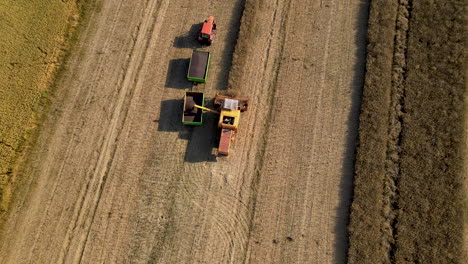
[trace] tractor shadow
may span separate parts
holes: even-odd
[[[183,89],[188,89],[192,87],[192,82],[188,81],[186,77],[187,75],[188,67],[190,59],[184,58],[179,59],[174,59],[169,61],[166,80],[165,85],[166,88]]]
[[[190,29],[187,33],[181,36],[177,36],[173,42],[173,46],[176,48],[200,48],[204,47],[197,41],[198,34],[203,25],[203,23],[196,23],[198,24],[193,24]]]
[[[190,126],[182,124],[182,119],[183,99],[174,99],[170,100],[166,100],[161,102],[160,118],[152,121],[158,124],[158,131],[173,132],[177,132],[179,139],[188,140],[187,148],[185,154],[185,161],[193,163],[202,162],[216,162],[216,155],[213,154],[213,149],[217,147],[216,140],[216,122],[217,120],[215,114],[204,113],[203,120],[203,125],[199,126]]]

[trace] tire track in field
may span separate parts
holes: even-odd
[[[275,142],[281,142],[282,140],[278,138],[268,137],[266,153],[272,158],[276,156],[285,163],[284,166],[280,166],[271,164],[269,159],[263,167],[275,167],[283,172],[285,178],[289,174],[301,174],[301,166],[308,163],[313,153],[313,149],[318,147],[314,144],[318,129],[312,129],[312,150],[305,152],[294,143],[294,141],[299,141],[301,134],[305,136],[309,136],[301,130],[299,126],[294,126],[288,129],[279,127],[275,124],[281,123],[281,112],[288,112],[291,120],[290,124],[305,124],[302,116],[308,116],[313,118],[312,124],[321,124],[317,121],[327,115],[318,109],[330,110],[322,107],[322,100],[318,100],[317,104],[312,110],[305,97],[300,94],[306,91],[303,87],[308,87],[310,83],[301,79],[297,82],[290,83],[291,87],[296,87],[300,91],[289,94],[285,87],[282,87],[282,100],[279,96],[272,102],[273,108],[272,112],[277,111],[271,118],[274,122],[269,126],[268,131],[280,130],[284,133],[275,133],[287,135],[289,144],[282,155],[275,154]],[[280,189],[276,199],[278,213],[274,214],[276,219],[274,236],[276,243],[281,243],[281,229],[292,229],[292,223],[287,226],[282,226],[285,224],[282,219],[295,212],[295,205],[290,203],[294,202],[295,197],[289,197],[292,187],[285,187]],[[323,64],[320,81],[316,87],[314,84],[314,97],[319,98],[323,98],[322,93],[326,86],[325,82],[326,78],[328,61],[328,50],[331,28],[331,17],[326,25],[327,32],[323,46],[325,51],[324,56],[320,63]],[[288,246],[284,245],[279,249],[271,249],[269,256],[271,261],[279,257],[284,258],[288,251]],[[289,72],[289,66],[294,62],[295,58],[291,58],[292,62],[279,67],[275,75],[286,78],[285,72]],[[293,185],[297,184],[292,178],[283,184]],[[291,160],[290,153],[301,153],[301,155]],[[293,8],[288,8],[296,17],[300,13]],[[305,194],[304,206],[308,206],[307,197]],[[312,189],[328,189],[322,183],[322,187]],[[306,188],[301,190],[306,192],[309,190],[306,182]],[[310,217],[305,210],[303,216]],[[287,32],[287,28],[283,28],[282,31]],[[292,199],[290,202],[280,202]],[[301,230],[308,230],[305,226]],[[289,57],[292,51],[288,50]],[[262,173],[266,174],[269,172],[265,171]],[[303,224],[309,223],[306,220]]]
[[[335,73],[331,72],[328,80],[332,98],[326,105],[331,105],[328,109],[330,112],[325,115],[333,117],[329,127],[321,137],[325,137],[329,134],[335,133],[338,135],[330,138],[330,145],[335,146],[339,146],[341,142],[346,142],[345,134],[354,134],[352,124],[345,126],[339,125],[346,123],[348,117],[345,109],[341,106],[348,106],[351,111],[349,104],[352,104],[352,99],[343,87],[352,83],[350,75],[351,71],[346,70],[347,64],[343,63],[337,68]],[[346,232],[347,225],[346,220],[348,212],[347,208],[349,204],[350,195],[347,195],[347,190],[340,190],[340,205],[338,205],[336,216],[331,222],[328,216],[325,221],[326,229],[335,231],[325,233],[326,241],[335,241],[334,248],[326,247],[327,256],[326,261],[337,263],[344,262],[346,258],[347,245]],[[339,33],[334,36],[343,41],[338,43],[344,43],[342,51],[343,55],[336,58],[351,63],[352,61],[351,57],[353,54],[350,45],[352,43],[351,32],[347,25],[352,24],[350,2],[339,2],[335,8],[331,9],[330,17],[334,17],[334,13],[340,13],[340,8],[344,17],[338,21],[338,26],[343,25]],[[331,169],[324,172],[325,184],[329,190],[342,182],[350,182],[352,178],[352,166],[345,165],[353,161],[351,160],[347,161],[345,153],[350,146],[346,143],[345,150],[338,148],[329,148],[323,151],[327,160],[331,160],[344,154],[343,168],[342,173]],[[333,212],[334,203],[331,195],[326,195],[325,207],[327,212]],[[332,23],[329,24],[330,30],[327,38],[329,42],[332,27]],[[341,179],[338,183],[335,179],[337,174],[341,174]],[[342,78],[338,78],[338,73],[345,73]],[[330,65],[338,65],[340,64],[332,61]],[[334,251],[333,255],[327,253]],[[349,183],[347,187],[352,188]],[[337,137],[343,134],[343,137]]]
[[[346,114],[341,114],[342,108],[339,106],[347,105],[344,101],[348,97],[342,96],[341,91],[344,83],[341,81],[344,79],[349,81],[345,83],[351,83],[349,77],[348,79],[349,74],[345,74],[343,79],[339,78],[336,84],[332,83],[331,88],[333,97],[329,103],[329,105],[334,105],[328,108],[330,111],[329,116],[333,116],[328,133],[339,132],[344,135],[346,128],[339,125],[345,123]],[[334,255],[328,254],[326,260],[329,263],[333,262],[337,263],[346,261],[345,255],[346,247],[344,246],[338,247],[337,245],[347,244],[341,241],[347,236],[343,233],[339,234],[340,231],[334,231],[335,235],[331,232],[326,232],[326,241],[331,241],[335,240],[335,248],[327,247],[326,252],[336,251]],[[336,183],[334,179],[337,172],[333,170],[329,170],[324,174],[326,179],[325,183],[328,188],[332,188]],[[347,225],[338,226],[337,224],[339,215],[330,221],[328,216],[325,221],[327,230],[332,230],[337,227],[341,230],[345,230]],[[344,30],[340,35],[344,38],[346,46],[343,53],[347,59],[352,54],[349,48],[350,39],[348,37],[349,30]],[[326,150],[327,160],[332,160],[336,157],[340,156],[342,149],[336,148],[330,148]],[[333,212],[333,204],[331,195],[326,195],[326,205],[325,207],[327,212]],[[345,138],[340,138],[332,137],[330,140],[330,145],[334,146],[338,146],[341,142],[345,142]],[[343,178],[351,176],[352,170],[351,168],[344,168],[348,173],[343,172],[341,176]],[[350,11],[345,11],[345,16],[343,22],[346,26],[349,22],[349,12]],[[344,65],[342,64],[338,71],[348,73],[345,69]],[[332,9],[329,17],[333,17],[334,11],[337,11],[338,7],[336,9]],[[344,9],[349,10],[349,2],[345,2],[348,4]],[[333,110],[334,114],[331,113]]]
[[[247,262],[263,261],[270,263],[302,263],[314,260],[318,263],[341,261],[345,249],[338,247],[336,241],[345,238],[343,231],[347,228],[341,224],[337,227],[336,215],[340,215],[335,207],[342,202],[340,187],[344,177],[349,182],[349,171],[344,172],[345,153],[348,148],[346,135],[351,86],[348,74],[353,72],[352,61],[344,60],[350,57],[352,41],[348,36],[340,33],[352,32],[353,26],[349,24],[349,12],[339,1],[322,7],[318,1],[304,9],[305,1],[293,3],[287,10],[292,20],[287,27],[280,31],[285,34],[283,51],[280,57],[281,65],[276,73],[277,89],[272,101],[266,128],[267,135],[261,170],[259,187],[254,216],[254,231],[250,237],[249,253],[246,258]],[[299,28],[296,26],[308,16],[314,16],[310,24]],[[304,43],[300,43],[302,38],[306,39]]]
[[[301,89],[297,92],[298,96],[295,101],[298,102],[294,109],[301,109],[301,113],[295,112],[295,121],[291,123],[303,124],[311,120],[309,130],[295,129],[293,137],[299,139],[300,142],[304,142],[303,146],[310,146],[310,151],[303,151],[300,149],[293,150],[298,153],[303,152],[297,159],[291,169],[293,172],[295,166],[302,167],[306,171],[311,171],[301,178],[304,183],[303,196],[295,199],[302,199],[297,207],[302,209],[296,210],[294,206],[291,213],[298,214],[299,224],[299,229],[301,234],[300,238],[314,236],[309,232],[314,210],[320,210],[316,202],[317,197],[326,196],[322,194],[318,194],[313,190],[327,190],[328,182],[324,183],[313,177],[313,173],[320,173],[313,161],[315,152],[320,152],[319,147],[316,142],[320,138],[327,136],[325,133],[318,135],[321,125],[319,120],[326,120],[330,110],[326,107],[322,108],[322,105],[328,105],[330,102],[324,101],[324,97],[330,90],[326,82],[327,78],[327,67],[330,63],[329,58],[330,51],[329,46],[331,34],[333,14],[335,6],[328,8],[333,2],[327,1],[326,5],[322,0],[320,7],[329,11],[328,19],[323,23],[319,23],[327,29],[325,36],[321,36],[323,56],[320,60],[321,68],[317,84],[311,86],[309,77],[302,77],[294,87],[311,87],[308,89]],[[298,248],[296,259],[297,263],[305,263],[310,261],[310,255],[317,254],[308,248],[303,246]],[[304,68],[313,70],[313,63],[307,62],[307,51],[304,51]],[[313,105],[308,106],[306,102],[307,98],[322,98]],[[319,42],[315,38],[311,40],[309,36],[304,36],[304,43],[315,43]],[[302,16],[311,16],[313,13],[313,8],[309,7]],[[305,26],[304,31],[310,30]],[[307,121],[304,116],[309,117]],[[326,153],[321,156],[328,156]],[[301,173],[300,170],[294,173]],[[309,49],[307,45],[305,49]]]
[[[64,153],[64,157],[70,157],[72,149],[76,146],[71,142],[75,141],[79,127],[74,127],[70,134],[70,138],[66,144],[66,148]],[[57,174],[58,176],[54,181],[51,191],[53,197],[55,196],[58,186],[61,182],[61,179],[64,174],[64,168],[66,167],[67,163],[63,160]],[[45,218],[49,213],[51,207],[54,200],[53,199],[49,199],[45,207],[46,212],[41,219],[41,223],[38,230],[42,230],[46,222]],[[38,244],[38,241],[41,235],[41,232],[37,232],[35,236],[34,241],[31,248],[30,255],[28,261],[33,262],[34,255],[33,254]],[[122,2],[120,2],[119,6],[115,15],[112,24],[113,26],[110,32],[113,32],[117,29],[115,28],[116,24],[115,21],[119,15],[121,10]],[[86,95],[85,104],[90,101],[93,93],[92,93],[91,89],[84,91],[78,91],[78,93],[84,92]],[[95,73],[100,77],[96,77],[93,79],[100,79],[104,70],[102,67],[99,72]],[[81,205],[77,206],[80,201],[82,204],[82,200],[77,200],[77,204],[75,204],[75,208],[81,208]],[[105,47],[110,43],[106,39]],[[86,193],[88,187],[86,187],[85,190]],[[101,63],[102,58],[99,59]]]
[[[332,15],[330,15],[330,19],[328,19],[327,24],[327,32],[325,37],[324,44],[325,50],[323,60],[324,68],[319,81],[318,90],[312,94],[318,98],[322,98],[322,94],[325,86],[326,75],[327,71],[326,71],[328,63],[329,51],[328,47],[329,47],[332,25]],[[315,108],[317,110],[313,112],[314,118],[313,124],[319,124],[319,117],[321,117],[320,110],[318,109],[322,109],[322,100],[319,100]],[[309,215],[307,208],[307,206],[309,203],[307,196],[305,196],[304,207],[304,212],[301,229],[304,230],[306,229],[306,223],[307,223],[306,219]],[[305,189],[310,191],[311,182],[313,177],[307,177],[305,184]],[[316,142],[318,129],[313,129],[310,142]],[[321,0],[321,6],[325,6],[330,4],[331,2]],[[312,149],[311,153],[313,153],[316,146],[315,144],[312,144]],[[312,208],[309,209],[312,211]]]
[[[272,106],[276,96],[278,78],[279,70],[281,66],[281,61],[284,50],[284,41],[286,37],[286,27],[288,19],[288,13],[290,12],[291,0],[284,3],[285,8],[281,8],[279,0],[277,0],[275,4],[270,35],[266,52],[266,59],[263,68],[265,73],[269,67],[268,63],[273,63],[271,70],[273,76],[270,80],[268,87],[267,105],[270,107]],[[257,168],[250,188],[253,192],[249,201],[249,209],[250,211],[248,227],[248,238],[246,242],[246,248],[243,262],[245,263],[250,262],[250,257],[253,238],[253,231],[256,212],[257,199],[260,180],[265,162],[266,162],[265,157],[268,139],[270,134],[271,124],[274,109],[271,109],[266,116],[266,122],[263,127],[265,132],[258,145],[259,145],[257,155],[260,156],[255,166]],[[277,30],[274,26],[278,20],[279,26]],[[278,15],[278,10],[287,10],[279,14]],[[274,52],[274,55],[269,54]],[[274,40],[278,37],[277,41]]]
[[[58,259],[60,263],[67,263],[69,257],[72,257],[74,263],[80,263],[94,218],[106,181],[108,170],[111,164],[116,147],[115,143],[118,139],[124,120],[128,110],[128,100],[131,100],[133,92],[133,85],[141,68],[141,64],[146,52],[148,45],[150,39],[144,39],[149,34],[151,34],[155,27],[153,13],[157,12],[161,6],[161,1],[153,0],[147,3],[147,8],[141,22],[137,28],[136,38],[129,54],[129,60],[120,87],[116,105],[109,124],[97,163],[95,167],[95,171],[83,194],[80,208],[73,217],[75,220],[71,229],[67,233],[65,239],[64,250]],[[76,243],[80,253],[73,256],[69,256],[71,243],[76,239],[78,239]]]
[[[352,178],[352,169],[350,157],[346,154],[351,146],[347,141],[355,132],[351,123],[346,124],[353,103],[352,90],[360,88],[352,85],[351,75],[352,71],[348,70],[353,63],[353,51],[350,47],[353,40],[352,35],[351,7],[349,2],[338,2],[332,5],[329,3],[327,17],[325,42],[324,63],[319,94],[314,94],[315,89],[310,89],[309,98],[315,97],[319,98],[316,109],[309,112],[305,104],[305,116],[314,115],[313,136],[311,140],[311,153],[302,163],[311,163],[310,170],[315,172],[306,177],[306,190],[309,194],[304,196],[303,213],[300,230],[305,236],[315,239],[317,245],[313,253],[314,257],[307,254],[307,247],[303,247],[297,256],[300,262],[304,262],[312,258],[320,262],[344,262],[346,258],[346,222],[350,196],[349,191],[343,187],[351,188],[350,182]],[[308,232],[317,224],[323,226],[326,231],[321,234]],[[343,159],[342,164],[332,165],[336,159]],[[316,219],[317,222],[311,225],[306,219]],[[317,211],[321,212],[318,217],[313,214]],[[327,169],[323,166],[333,166]],[[336,186],[340,186],[338,192]],[[339,170],[339,166],[343,167]],[[316,174],[321,177],[314,176]]]

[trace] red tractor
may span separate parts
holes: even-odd
[[[198,40],[201,44],[210,45],[212,44],[216,29],[216,24],[214,21],[214,16],[209,16],[207,20],[205,20],[201,29],[198,35]]]

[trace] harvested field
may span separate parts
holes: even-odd
[[[364,50],[367,15],[367,2],[345,1],[186,1],[152,0],[138,1],[104,0],[99,12],[93,13],[79,43],[77,54],[72,59],[59,85],[56,98],[35,148],[21,171],[25,183],[18,193],[0,240],[0,258],[6,263],[266,263],[341,263],[345,261],[347,245],[347,222],[352,183],[354,146],[357,130],[356,124],[364,69]],[[198,85],[194,90],[202,90],[210,99],[218,92],[234,93],[250,99],[249,110],[241,114],[240,125],[229,159],[217,161],[213,153],[216,135],[216,116],[206,113],[201,127],[184,127],[181,123],[183,94],[191,85],[186,79],[191,48],[198,47],[194,34],[207,15],[214,15],[218,26],[215,42],[209,49],[212,55],[207,83]]]
[[[354,194],[351,212],[349,263],[463,263],[463,225],[464,177],[463,166],[465,113],[464,100],[465,87],[464,78],[464,10],[462,1],[440,2],[436,3],[421,1],[372,1],[369,23],[367,69],[361,110]]]
[[[49,92],[48,87],[50,85],[65,47],[64,39],[68,37],[77,21],[75,21],[78,10],[77,4],[73,1],[51,1],[3,0],[0,4],[0,136],[0,212],[2,216],[9,204],[10,185],[13,180],[12,175],[14,168],[14,163],[23,149],[26,138],[31,136],[38,120],[37,111],[41,99]]]

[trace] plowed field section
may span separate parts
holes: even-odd
[[[211,151],[215,146],[216,116],[207,113],[202,127],[185,127],[181,125],[182,97],[191,84],[186,81],[186,73],[196,31],[205,16],[214,14],[219,30],[211,47],[212,57],[207,84],[196,86],[209,98],[226,89],[244,1],[181,1],[159,0],[136,1],[102,0],[101,12],[95,13],[58,92],[63,95],[58,98],[40,136],[39,143],[23,172],[27,177],[0,240],[0,258],[2,263],[323,263],[344,261],[346,247],[346,225],[352,176],[352,156],[356,131],[358,99],[362,82],[364,37],[367,6],[353,1],[280,1],[270,3],[247,1],[242,21],[251,26],[242,26],[233,63],[238,63],[230,83],[243,96],[251,99],[251,108],[241,116],[239,131],[229,160],[216,160]]]

